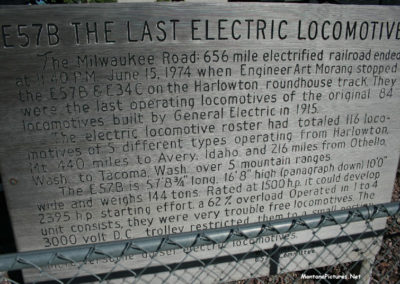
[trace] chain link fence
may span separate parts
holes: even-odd
[[[160,237],[139,239],[73,247],[0,255],[1,283],[38,283],[86,283],[90,282],[115,283],[352,283],[398,283],[400,269],[400,202],[386,204],[267,222],[235,227]]]
[[[266,222],[220,229],[158,237],[35,251],[5,254],[0,254],[0,283],[175,283],[302,283],[400,283],[400,202],[384,204]],[[311,1],[293,1],[314,3],[327,2],[345,4],[382,4],[399,5],[399,0],[359,1]],[[21,1],[39,3],[56,1]],[[394,200],[399,200],[399,196],[394,196]],[[2,1],[7,4],[13,1]]]

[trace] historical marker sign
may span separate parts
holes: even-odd
[[[181,5],[140,4],[136,5],[29,7],[1,7],[0,12],[1,36],[0,104],[1,122],[1,171],[19,250],[29,250],[198,231],[355,207],[389,201],[399,154],[399,119],[400,9],[396,7],[309,5]],[[301,238],[295,235],[292,242],[300,242]]]

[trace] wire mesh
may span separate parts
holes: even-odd
[[[399,281],[400,221],[400,202],[392,203],[301,217],[285,219],[234,227],[151,238],[138,239],[90,245],[0,255],[1,283],[158,283],[350,283],[369,283],[395,283]],[[22,270],[23,277],[19,277]]]
[[[326,213],[221,229],[152,238],[130,240],[100,244],[24,252],[0,255],[0,283],[88,283],[93,282],[114,283],[254,283],[348,283],[352,281],[360,283],[400,283],[400,202],[398,202]],[[385,4],[398,5],[399,1],[334,1],[293,1],[297,2],[327,2],[345,4]]]

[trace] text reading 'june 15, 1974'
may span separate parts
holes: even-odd
[[[350,208],[389,201],[398,150],[398,104],[400,51],[396,48],[400,35],[399,23],[388,18],[358,16],[327,19],[316,16],[306,18],[284,13],[278,17],[276,13],[252,11],[244,16],[233,8],[231,17],[217,18],[211,10],[209,16],[157,14],[151,20],[123,12],[95,16],[87,21],[33,18],[31,23],[7,17],[1,19],[2,63],[15,67],[15,72],[0,70],[2,80],[1,93],[2,133],[0,137],[2,172],[20,248],[25,250],[175,234],[272,220]],[[22,234],[28,224],[31,229],[29,234]],[[29,211],[29,217],[23,217],[24,208]]]

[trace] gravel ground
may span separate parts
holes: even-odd
[[[381,250],[380,251],[376,258],[376,265],[373,271],[372,279],[371,283],[400,283],[400,215],[398,215],[397,218],[388,218],[388,230],[385,235]],[[398,170],[396,180],[392,197],[392,201],[400,201],[400,170]]]

